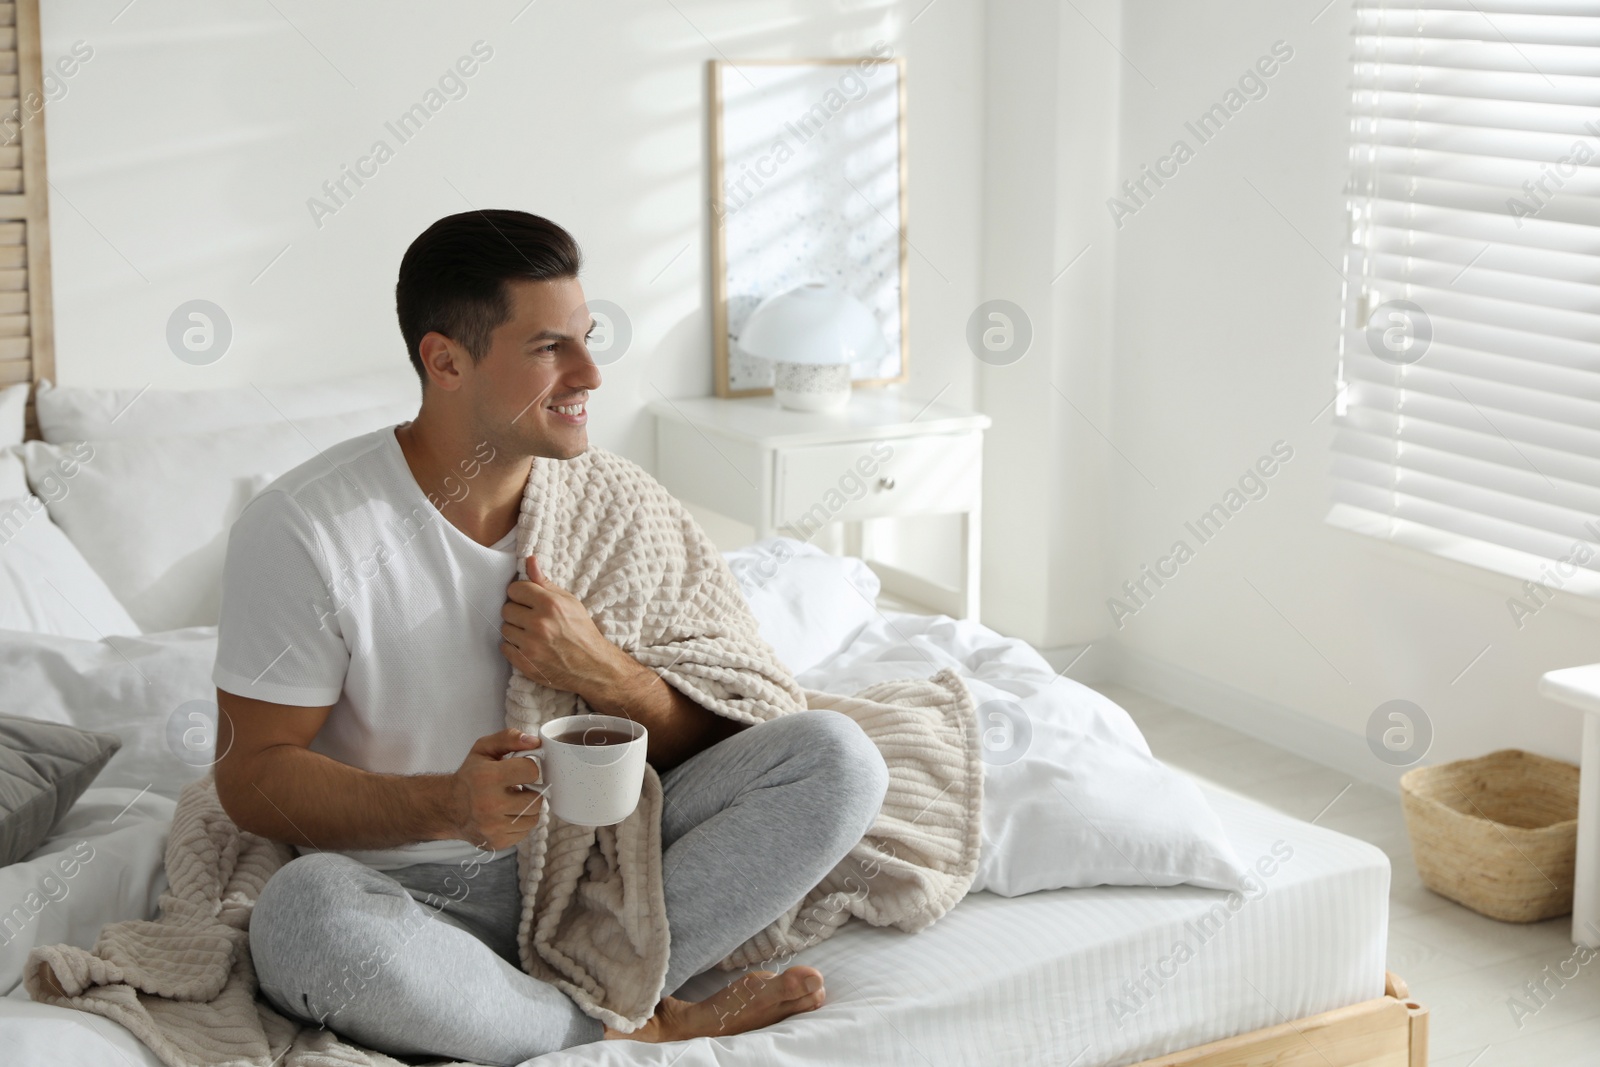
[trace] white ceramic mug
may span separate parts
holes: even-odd
[[[519,757],[533,759],[540,767],[540,782],[522,785],[523,790],[541,793],[552,814],[567,822],[587,826],[607,826],[621,822],[636,809],[642,791],[648,736],[645,726],[627,718],[596,714],[585,714],[552,719],[540,728],[540,748],[511,752],[504,758]],[[626,742],[600,745],[569,742],[561,738],[586,735],[595,730],[623,733],[630,737]]]

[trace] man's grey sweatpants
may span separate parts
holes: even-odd
[[[379,1051],[509,1065],[554,1050],[603,1038],[602,1023],[586,1015],[560,990],[521,971],[515,939],[521,905],[515,853],[492,863],[429,863],[382,872],[331,851],[300,856],[273,873],[254,908],[249,929],[250,948],[262,995],[277,1011]],[[876,746],[852,719],[836,710],[812,709],[753,725],[697,754],[663,775],[662,833],[664,892],[671,944],[664,995],[710,967],[799,901],[856,845],[877,817],[888,786],[888,770]]]

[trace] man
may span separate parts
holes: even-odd
[[[570,235],[548,219],[499,209],[448,216],[427,229],[404,254],[396,291],[400,328],[424,391],[416,419],[348,440],[280,477],[250,503],[230,532],[214,675],[220,712],[216,782],[220,802],[240,828],[296,846],[299,856],[273,874],[252,912],[249,943],[262,994],[278,1011],[380,1051],[505,1064],[604,1037],[655,1041],[743,1032],[822,1005],[826,993],[815,967],[757,972],[697,1004],[665,995],[645,1027],[626,1035],[585,1015],[562,991],[521,971],[515,938],[521,903],[515,844],[538,823],[537,764],[505,755],[540,743],[503,726],[511,665],[541,684],[578,694],[593,711],[635,718],[649,729],[647,757],[663,780],[663,882],[671,945],[664,995],[721,959],[800,900],[860,839],[878,815],[889,779],[881,754],[850,717],[816,709],[745,726],[701,707],[605,638],[579,601],[526,561],[530,581],[515,581],[517,520],[533,460],[566,461],[587,451],[587,401],[602,379],[585,343],[593,326],[578,279],[580,252]]]

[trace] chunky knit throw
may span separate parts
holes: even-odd
[[[880,748],[891,775],[881,814],[858,845],[800,902],[717,964],[729,971],[787,956],[828,937],[852,917],[914,933],[937,920],[965,895],[976,872],[980,847],[982,780],[979,738],[970,693],[954,671],[877,684],[850,696],[801,689],[765,642],[725,560],[681,504],[633,462],[593,446],[570,462],[535,459],[519,518],[519,578],[528,554],[536,554],[546,577],[579,597],[604,635],[703,707],[746,724],[821,707],[848,713]],[[96,1012],[125,1025],[167,1064],[327,1067],[400,1062],[277,1014],[257,993],[248,947],[249,912],[270,875],[295,855],[289,846],[240,831],[222,809],[210,775],[188,785],[180,795],[165,855],[169,885],[157,920],[107,923],[92,953],[67,945],[35,947],[29,954],[25,983],[33,999]],[[524,970],[561,988],[589,1015],[627,1033],[648,1021],[662,995],[670,944],[662,884],[659,775],[649,766],[636,812],[613,827],[569,825],[542,807],[538,824],[517,847],[524,906],[517,936]],[[532,731],[550,719],[588,711],[581,697],[535,684],[514,668],[507,696],[507,725]],[[67,996],[56,996],[36,972],[47,962]]]

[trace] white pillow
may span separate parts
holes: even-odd
[[[28,495],[29,491],[20,446],[0,447],[0,500],[14,499]]]
[[[142,631],[65,534],[51,521],[43,501],[32,495],[0,501],[0,629],[26,631],[89,639],[110,635],[137,635]]]
[[[382,406],[409,405],[409,411],[394,421],[404,421],[415,416],[420,407],[421,385],[409,362],[393,368],[302,384],[247,386],[197,390],[153,389],[103,389],[53,386],[49,381],[40,381],[35,401],[42,439],[51,443],[204,433],[246,426],[325,416]]]
[[[20,456],[15,447],[21,444],[25,430],[25,409],[29,388],[27,382],[0,389],[0,502],[27,495],[27,486]]]
[[[94,786],[129,786],[176,798],[183,785],[205,773],[215,752],[215,689],[210,677],[216,654],[216,625],[134,636],[109,637],[99,641],[0,630],[0,712],[118,735],[124,743],[95,781]]]
[[[772,646],[780,661],[797,675],[838,652],[877,614],[875,600],[881,587],[877,575],[859,558],[834,556],[813,545],[792,538],[775,537],[723,553],[759,624],[761,636]]]
[[[30,386],[27,382],[0,388],[0,446],[19,444],[23,439],[25,428],[25,408]]]
[[[33,440],[22,447],[33,491],[45,500],[51,515],[145,632],[217,623],[228,530],[261,483],[258,475],[289,470],[336,443],[410,418],[406,404],[314,419],[285,421],[201,434],[51,444]]]
[[[1042,890],[1107,885],[1191,885],[1224,890],[1242,890],[1246,871],[1216,815],[1193,779],[1156,759],[1126,712],[1103,695],[1063,676],[1046,688],[1018,697],[1015,685],[1002,688],[976,679],[969,681],[985,745],[984,847],[973,889],[1014,897]]]
[[[1132,718],[1109,698],[1055,672],[1026,641],[1004,637],[974,621],[890,611],[865,628],[843,652],[796,679],[805,688],[850,694],[876,682],[915,675],[926,677],[947,666],[961,675],[973,696],[985,763],[980,866],[972,888],[1010,897],[1047,889],[1101,885],[1191,885],[1228,890],[1240,890],[1247,871],[1195,781],[1155,759]]]

